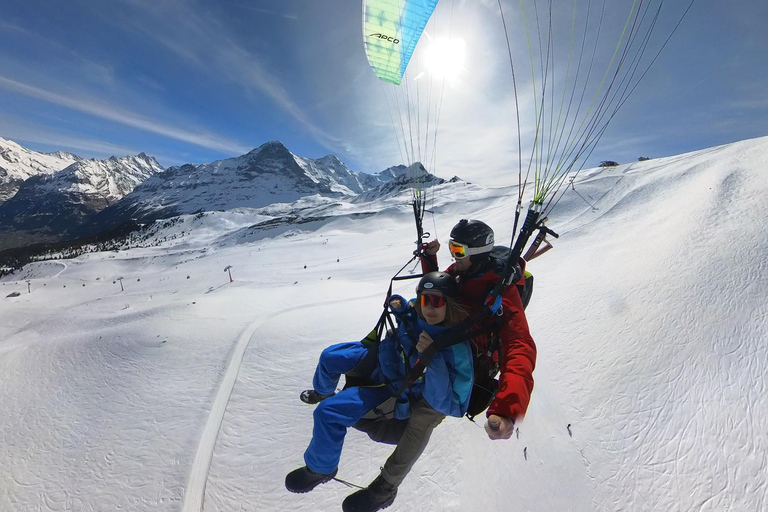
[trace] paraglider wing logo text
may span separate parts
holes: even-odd
[[[375,34],[370,34],[369,37],[373,37],[391,42],[394,44],[399,44],[400,40],[392,36],[388,36],[384,34],[378,33],[373,33]]]

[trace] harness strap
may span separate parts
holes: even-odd
[[[409,388],[417,379],[423,375],[435,354],[442,349],[455,345],[476,336],[482,332],[483,327],[476,329],[477,325],[484,321],[491,313],[489,308],[483,307],[461,322],[453,326],[445,332],[436,340],[432,343],[416,362],[401,386],[394,396],[399,396]]]
[[[343,484],[350,488],[365,489],[364,487],[357,485],[342,479],[335,477],[332,479]]]

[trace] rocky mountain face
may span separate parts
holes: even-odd
[[[228,210],[240,207],[259,208],[276,203],[291,203],[303,197],[317,195],[336,197],[355,196],[390,181],[406,171],[404,167],[390,169],[374,175],[353,172],[335,156],[329,155],[319,159],[312,159],[296,156],[281,143],[276,141],[267,143],[242,156],[204,164],[190,164],[171,168],[148,179],[118,203],[96,216],[92,230],[107,229],[118,225],[128,219],[147,221],[204,211]]]
[[[54,241],[78,235],[81,227],[96,213],[116,203],[138,185],[163,169],[155,159],[142,153],[137,156],[120,158],[113,157],[107,160],[81,160],[54,174],[37,174],[23,181],[17,193],[0,206],[0,249],[17,244],[10,239],[37,241]]]
[[[32,176],[41,175],[49,175],[61,170],[78,161],[84,160],[80,157],[67,152],[40,153],[25,148],[14,142],[0,137],[0,204],[14,196],[23,182]]]
[[[417,162],[408,167],[404,166],[399,166],[388,169],[380,173],[389,178],[386,180],[380,180],[374,187],[359,195],[353,200],[356,202],[367,202],[386,197],[395,196],[408,189],[417,190],[425,190],[430,187],[447,182],[445,180],[429,173],[421,163]]]

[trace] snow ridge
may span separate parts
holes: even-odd
[[[40,174],[49,175],[61,170],[76,162],[83,160],[81,157],[67,152],[41,153],[27,149],[12,141],[0,137],[0,204],[15,195],[23,181],[29,178]]]

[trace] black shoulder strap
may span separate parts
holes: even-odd
[[[487,328],[485,320],[490,317],[492,313],[488,307],[482,307],[461,322],[453,326],[437,338],[427,349],[416,362],[398,391],[393,396],[399,396],[422,375],[437,352],[445,348],[458,344],[487,332]]]

